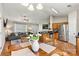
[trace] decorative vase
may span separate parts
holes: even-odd
[[[38,52],[39,48],[39,45],[38,40],[33,40],[32,46],[32,50],[35,52]]]
[[[33,52],[38,52],[39,48],[39,42],[38,44],[39,37],[31,37],[31,39],[29,41],[32,47]]]

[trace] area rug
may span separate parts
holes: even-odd
[[[61,55],[54,53],[56,54],[50,55],[53,56],[59,56]]]
[[[16,50],[18,51],[13,51],[11,52],[11,56],[35,56],[35,54],[28,48],[23,48],[25,49]]]
[[[56,49],[56,47],[43,43],[40,43],[40,48],[44,51],[48,53],[49,53]]]
[[[32,45],[28,42],[23,42],[25,43],[20,43],[21,48],[22,47],[26,47]]]

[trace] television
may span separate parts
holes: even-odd
[[[44,29],[48,29],[49,25],[47,24],[43,24],[42,27]]]

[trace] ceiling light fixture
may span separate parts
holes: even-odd
[[[42,10],[43,8],[42,4],[37,4],[36,8],[39,10]]]
[[[32,4],[30,4],[28,8],[28,10],[33,11],[34,11],[34,8]]]
[[[58,12],[53,8],[52,7],[52,11],[56,13],[57,15]]]
[[[33,11],[35,10],[34,6],[32,5],[34,4],[25,3],[21,3],[21,5],[22,5],[28,8],[28,10]],[[43,5],[39,3],[39,4],[36,5],[36,9],[39,9],[37,10],[42,10],[43,9]],[[29,7],[27,7],[27,6],[28,6]]]
[[[30,3],[22,3],[20,4],[27,7],[29,4]]]

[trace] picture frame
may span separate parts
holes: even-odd
[[[48,29],[49,25],[47,24],[43,24],[42,27],[42,29]]]

